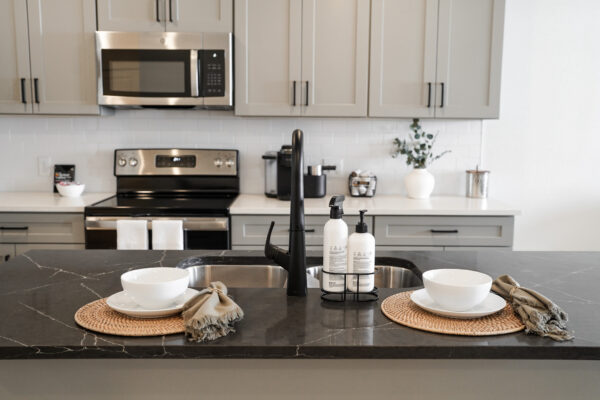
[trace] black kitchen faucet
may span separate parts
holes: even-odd
[[[272,220],[267,236],[265,246],[265,256],[274,261],[288,271],[287,290],[288,296],[306,296],[307,292],[306,261],[305,232],[304,209],[304,196],[303,177],[304,173],[303,160],[303,131],[297,128],[292,135],[291,197],[290,216],[289,243],[288,251],[272,244],[270,239],[275,224]]]

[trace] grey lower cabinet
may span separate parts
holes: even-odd
[[[467,250],[489,248],[512,248],[514,225],[514,217],[510,216],[375,216],[375,237],[378,248],[393,250],[401,250],[409,246],[429,246],[441,250]]]
[[[264,248],[266,237],[271,221],[275,221],[275,226],[271,238],[271,242],[276,245],[284,247],[288,247],[289,233],[289,216],[283,215],[272,216],[268,215],[234,215],[232,218],[232,249],[237,250],[259,250]],[[325,223],[329,220],[329,216],[321,216],[309,215],[305,217],[306,242],[307,250],[321,250],[323,241],[323,230]],[[352,232],[354,225],[358,224],[359,216],[344,216],[343,219],[348,224],[350,233]],[[372,217],[367,217],[366,221],[370,228],[374,222]]]
[[[370,232],[374,234],[378,250],[421,251],[501,249],[512,249],[514,225],[514,217],[510,216],[375,216],[367,218]],[[233,215],[232,220],[232,249],[237,250],[263,250],[266,237],[271,221],[276,221],[271,240],[275,245],[288,246],[289,217],[284,215],[271,216],[267,215]],[[306,243],[308,251],[322,251],[323,228],[329,217],[309,215],[306,219]],[[353,232],[359,216],[343,216],[349,227],[349,233]]]
[[[33,249],[84,249],[85,245],[83,213],[0,213],[0,255],[3,261],[7,260],[6,256],[12,257]]]

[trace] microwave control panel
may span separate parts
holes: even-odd
[[[198,61],[200,65],[201,80],[202,90],[201,97],[221,97],[225,96],[225,78],[226,74],[225,55],[225,50],[200,50],[198,54]]]

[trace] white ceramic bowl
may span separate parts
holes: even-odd
[[[147,309],[161,309],[167,307],[175,301],[178,297],[184,293],[188,286],[189,282],[189,272],[185,269],[162,267],[153,267],[129,271],[121,275],[121,281],[123,288],[130,297],[139,305]]]
[[[79,197],[83,192],[85,188],[85,184],[77,184],[73,183],[68,185],[64,185],[56,184],[57,189],[60,195],[64,197]]]
[[[439,269],[427,271],[422,275],[424,285],[429,295],[434,301],[447,310],[454,311],[465,311],[470,309],[483,302],[490,292],[492,282],[492,278],[488,275],[476,271],[461,269]]]

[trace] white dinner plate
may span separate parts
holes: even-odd
[[[484,301],[471,309],[464,311],[451,311],[445,309],[434,301],[429,295],[425,289],[421,289],[413,292],[410,296],[411,300],[418,306],[423,309],[437,315],[460,319],[470,319],[482,317],[493,314],[503,309],[506,305],[506,301],[501,297],[491,292],[488,295]]]
[[[185,292],[172,303],[172,305],[163,309],[154,310],[146,309],[134,302],[128,294],[124,291],[116,293],[107,298],[106,302],[111,309],[129,316],[139,318],[157,318],[164,317],[176,314],[182,311],[185,303],[200,292],[191,288],[187,288]]]

